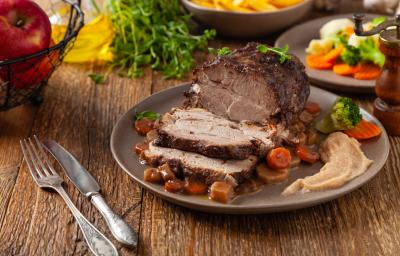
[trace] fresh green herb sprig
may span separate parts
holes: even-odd
[[[106,78],[105,76],[98,74],[89,74],[88,76],[96,85],[99,84],[103,84],[105,82]]]
[[[292,57],[288,54],[289,48],[290,47],[286,44],[283,48],[273,47],[269,47],[263,44],[260,44],[256,47],[258,51],[264,54],[268,53],[270,51],[275,53],[279,56],[279,60],[281,64],[282,64],[287,61],[290,61]]]
[[[142,119],[146,119],[154,121],[155,120],[159,119],[161,115],[159,113],[152,111],[147,111],[139,112],[135,111],[134,121],[137,121]]]
[[[215,30],[205,30],[202,35],[190,35],[188,22],[191,16],[184,14],[181,8],[179,0],[119,0],[117,1],[110,1],[109,10],[110,8],[111,18],[115,32],[115,36],[112,44],[112,48],[115,55],[112,65],[120,69],[122,74],[126,74],[130,77],[137,77],[143,75],[143,66],[150,66],[154,69],[159,70],[163,73],[165,78],[182,78],[184,74],[191,70],[194,64],[193,56],[193,52],[198,49],[203,49],[207,47],[208,41],[216,35]]]
[[[212,54],[218,56],[225,56],[230,54],[231,52],[230,48],[228,47],[223,47],[218,49],[212,48],[208,48],[208,51]]]

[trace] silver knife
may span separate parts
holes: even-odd
[[[109,228],[116,239],[123,244],[132,247],[137,247],[137,233],[119,216],[112,211],[110,207],[109,207],[100,193],[100,186],[93,177],[78,161],[75,157],[60,145],[54,141],[50,140],[44,140],[44,145],[48,150],[57,160],[64,169],[65,172],[68,177],[80,191],[83,194],[90,199],[93,204],[100,212],[105,219]]]

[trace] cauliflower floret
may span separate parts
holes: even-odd
[[[306,48],[306,52],[309,54],[313,54],[320,55],[327,53],[334,48],[334,44],[333,40],[329,38],[324,38],[326,39],[315,39],[311,40],[307,49]]]
[[[367,23],[363,25],[363,29],[366,31],[368,31],[374,28],[374,25],[370,22]],[[379,36],[380,38],[379,34],[376,34],[372,36],[369,36],[373,38],[375,43],[378,45],[379,45]],[[393,28],[395,28],[394,26]]]
[[[350,26],[354,26],[354,23],[349,19],[337,19],[327,22],[320,30],[320,36],[322,39],[332,37],[336,35],[340,32],[344,30],[346,28]]]
[[[352,34],[349,39],[348,41],[348,45],[356,47],[359,47],[362,42],[366,40],[367,40],[368,37],[360,36],[355,35],[357,34]],[[364,31],[368,31],[374,28],[373,24],[370,22],[369,22],[363,25],[363,27]],[[379,34],[375,34],[377,35],[370,36],[378,46],[379,42]]]
[[[356,34],[352,34],[349,39],[348,41],[348,45],[353,46],[357,48],[359,47],[361,43],[367,39],[367,37],[361,36],[357,36]]]

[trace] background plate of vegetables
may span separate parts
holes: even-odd
[[[308,74],[312,83],[330,89],[352,92],[362,92],[369,93],[374,91],[375,81],[379,74],[385,59],[384,55],[379,50],[379,36],[363,37],[359,37],[354,34],[352,18],[352,14],[330,16],[313,20],[299,25],[285,32],[276,42],[276,47],[281,47],[286,44],[290,45],[291,52],[299,57],[305,65]],[[365,25],[365,29],[370,29],[374,26],[385,20],[387,18],[380,15],[369,14],[365,16],[369,22]]]

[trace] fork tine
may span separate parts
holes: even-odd
[[[25,139],[20,141],[21,147],[26,161],[29,169],[33,177],[37,182],[37,179],[43,177],[43,175],[38,169],[32,154],[28,145],[27,141]]]
[[[38,151],[36,146],[34,144],[31,138],[28,138],[28,143],[29,141],[30,146],[35,157],[37,162],[38,162],[41,168],[41,171],[44,172],[45,176],[50,176],[50,174],[44,164]]]
[[[57,175],[57,173],[50,163],[50,161],[43,148],[43,144],[40,141],[36,135],[34,135],[34,138],[39,149],[41,155],[43,156],[44,162],[48,167],[48,168],[53,175]]]

